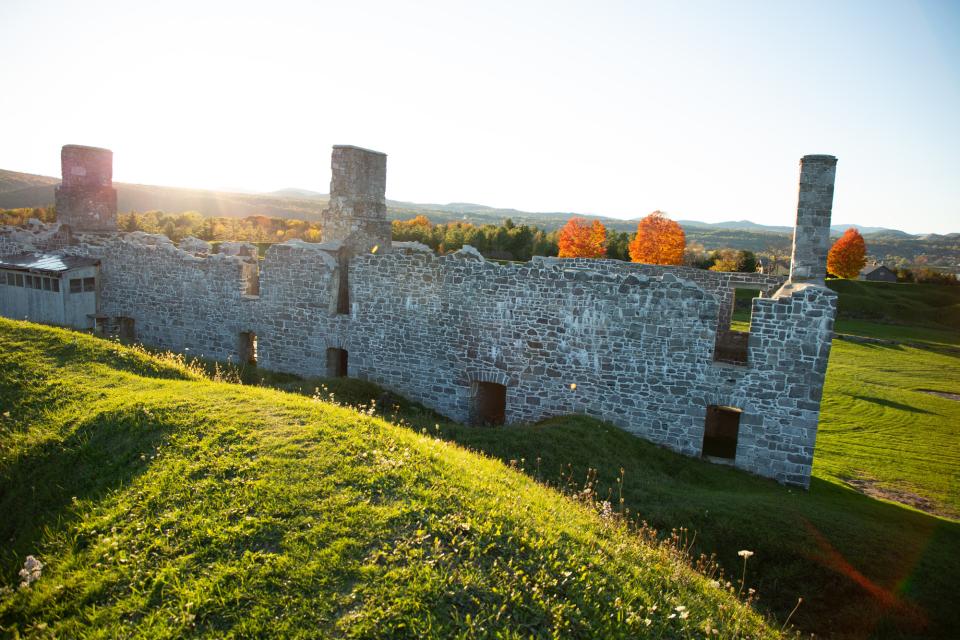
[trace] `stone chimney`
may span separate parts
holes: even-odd
[[[827,257],[830,246],[830,230],[837,158],[833,156],[825,155],[807,155],[800,160],[800,175],[796,222],[793,239],[790,278],[791,283],[809,282],[823,284],[825,278]]]
[[[55,190],[57,221],[67,225],[74,232],[109,232],[117,230],[117,193],[112,184],[112,150],[76,145],[64,145],[61,152],[62,183]]]
[[[333,147],[331,165],[330,202],[321,217],[323,241],[342,241],[348,253],[384,252],[390,249],[392,227],[386,216],[385,188],[386,184],[386,154],[348,145],[337,145]]]

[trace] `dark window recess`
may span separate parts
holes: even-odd
[[[707,409],[702,453],[703,457],[713,457],[735,460],[737,446],[740,418],[742,413],[738,408],[710,405]]]
[[[7,285],[12,286],[16,286],[15,274],[11,273],[7,273],[6,276],[6,281]]]
[[[714,357],[715,361],[744,366],[748,364],[748,358],[749,332],[717,329]]]
[[[52,290],[55,292],[60,292],[60,282],[59,278],[52,278]]]
[[[22,274],[15,274],[15,278],[16,286],[19,287],[23,287],[24,283]]]
[[[345,254],[341,254],[339,261],[339,278],[338,287],[337,310],[337,314],[350,314],[349,284],[348,278],[349,270],[349,257]]]
[[[485,426],[494,425],[502,425],[505,421],[506,399],[506,387],[501,384],[490,382],[473,382],[472,392],[471,422],[475,425]]]
[[[250,265],[244,267],[244,280],[245,286],[244,291],[246,295],[255,296],[260,296],[259,269],[259,259],[254,256]]]
[[[43,290],[43,278],[40,276],[33,276],[33,288],[37,290]]]
[[[730,315],[728,319],[722,318],[717,329],[714,356],[714,360],[742,366],[748,364],[748,356],[749,330],[752,325],[752,313],[753,299],[762,296],[762,291],[754,289],[743,289],[736,288],[732,291]],[[736,323],[736,329],[732,328],[732,323]]]
[[[347,377],[348,373],[348,354],[347,350],[338,348],[327,348],[327,377]]]
[[[117,331],[118,337],[122,342],[127,343],[133,342],[135,339],[135,323],[133,318],[127,317],[117,317]]]
[[[73,278],[75,279],[70,279],[69,290],[71,294],[78,293],[82,292],[82,279]]]
[[[257,365],[257,339],[255,334],[251,332],[240,332],[238,339],[238,349],[239,363],[242,365]]]
[[[46,278],[43,278],[43,289],[47,291],[51,291],[52,289],[52,279],[48,277],[44,277]]]
[[[83,292],[94,292],[96,287],[96,281],[94,277],[88,277],[83,279]]]

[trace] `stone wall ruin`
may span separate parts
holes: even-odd
[[[348,375],[373,381],[460,421],[522,423],[565,414],[585,413],[611,422],[629,432],[686,455],[703,456],[793,485],[809,485],[820,404],[835,314],[835,294],[821,284],[819,249],[805,246],[829,227],[833,172],[821,155],[803,160],[794,257],[812,256],[796,280],[755,274],[724,273],[605,260],[542,258],[506,265],[489,262],[471,247],[440,257],[419,243],[391,243],[385,205],[385,155],[353,147],[334,147],[330,207],[324,215],[324,243],[292,241],[272,246],[260,261],[254,248],[231,242],[214,254],[204,242],[188,238],[176,246],[166,237],[140,233],[102,233],[99,223],[76,227],[69,245],[53,230],[0,230],[0,254],[34,249],[101,259],[101,315],[123,321],[142,343],[224,361],[248,360],[253,338],[258,366],[307,376]],[[758,288],[765,294],[753,300],[750,331],[737,338],[744,358],[736,364],[717,360],[718,346],[729,331],[733,288]],[[735,441],[717,449],[734,455],[713,456],[707,426],[718,414],[730,425],[736,415]],[[804,189],[809,171],[816,170],[812,189]],[[74,188],[65,169],[63,190]],[[91,220],[74,210],[72,220]]]

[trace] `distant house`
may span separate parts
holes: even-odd
[[[859,277],[860,280],[889,282],[897,282],[897,276],[895,272],[883,265],[877,264],[864,267],[860,272]]]

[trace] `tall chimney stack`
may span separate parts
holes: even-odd
[[[829,155],[806,155],[800,161],[800,174],[796,223],[793,238],[790,278],[790,283],[809,282],[823,284],[826,273],[827,256],[830,246],[830,230],[837,158]]]
[[[62,182],[55,190],[57,221],[69,225],[72,232],[109,232],[117,230],[117,192],[112,183],[113,152],[107,149],[77,145],[64,145],[61,152]]]
[[[370,251],[385,252],[390,251],[392,228],[386,214],[387,210],[385,197],[386,177],[386,154],[348,145],[337,145],[332,148],[330,198],[328,208],[321,214],[321,225],[324,241],[342,241],[348,254],[366,253]]]

